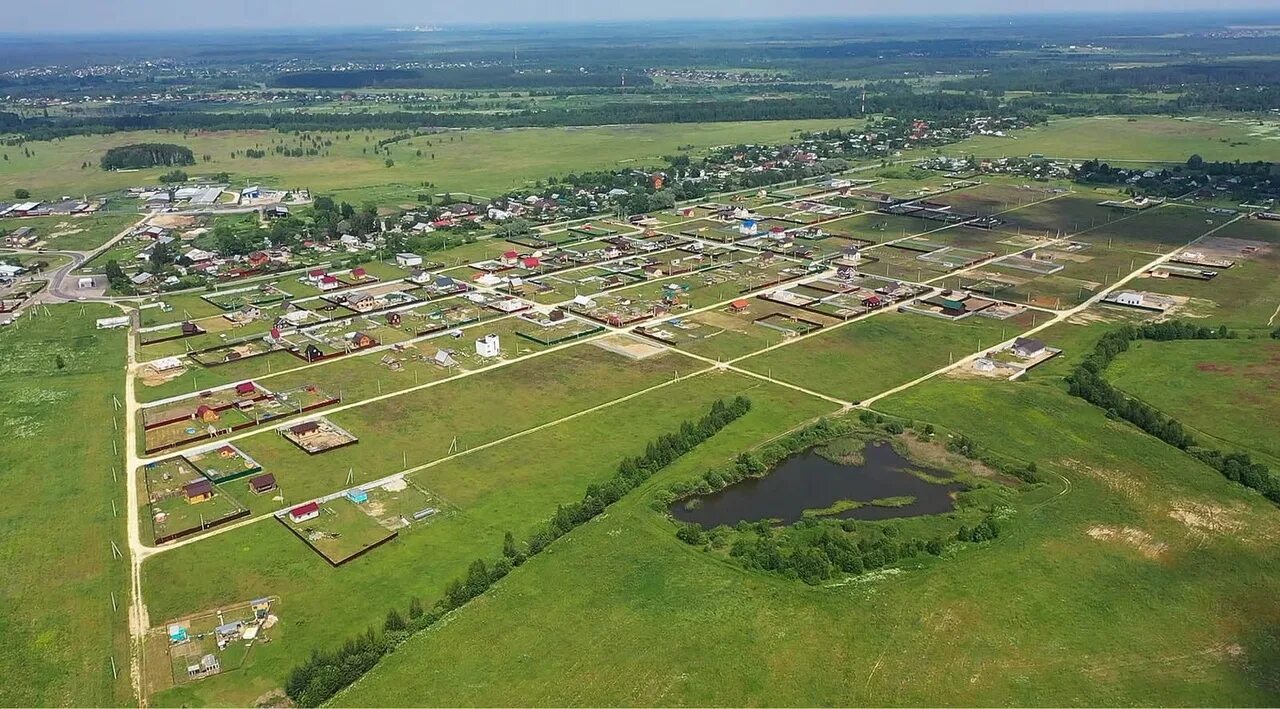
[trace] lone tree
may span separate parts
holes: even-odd
[[[30,193],[28,189],[22,188],[15,189],[13,194],[16,199],[27,199],[30,197]]]

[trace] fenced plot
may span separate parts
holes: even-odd
[[[272,304],[293,298],[293,295],[271,282],[263,285],[247,288],[210,293],[200,296],[203,300],[224,311],[232,311],[248,305],[259,306]]]
[[[359,439],[350,432],[325,418],[321,418],[293,423],[277,429],[280,435],[310,455],[317,454],[357,443]]]
[[[411,527],[427,524],[443,517],[449,510],[447,504],[436,495],[405,478],[401,477],[387,482],[380,486],[364,489],[368,500],[360,505],[361,509],[386,529],[396,531]]]
[[[1005,267],[1029,272],[1039,275],[1049,275],[1065,269],[1063,265],[1052,260],[1034,258],[1019,254],[1005,257],[998,260],[994,264]]]
[[[172,679],[175,685],[187,683],[241,668],[256,642],[269,642],[279,619],[273,614],[278,598],[266,597],[218,608],[216,611],[205,612],[171,621],[155,631],[164,634],[172,672]]]
[[[975,250],[958,247],[944,247],[938,250],[917,256],[917,260],[939,265],[949,270],[968,266],[988,259],[995,255],[993,252]]]
[[[237,479],[261,471],[261,467],[254,459],[232,444],[225,443],[215,447],[185,454],[185,459],[203,475],[217,484]]]
[[[398,533],[385,527],[375,518],[365,513],[359,504],[343,496],[317,505],[316,516],[309,519],[297,519],[294,514],[299,508],[279,513],[275,518],[334,567],[339,566],[360,556],[395,538]]]
[[[186,458],[179,456],[145,465],[143,474],[147,495],[153,543],[158,544],[178,539],[247,516],[249,511],[234,497],[208,479]]]
[[[766,315],[756,319],[755,323],[772,329],[782,333],[787,336],[793,336],[806,334],[824,327],[823,323],[782,312]]]
[[[567,317],[561,320],[540,322],[522,318],[515,329],[515,334],[531,341],[548,346],[579,339],[604,330],[602,326],[577,319]]]

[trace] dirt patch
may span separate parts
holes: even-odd
[[[170,370],[162,372],[158,372],[148,366],[142,368],[139,375],[139,379],[144,386],[157,386],[176,379],[182,376],[186,371],[186,367],[180,367]]]
[[[1108,488],[1114,491],[1119,492],[1130,498],[1146,500],[1145,491],[1145,485],[1116,471],[1097,469],[1073,459],[1058,460],[1056,464],[1088,476],[1101,482]]]
[[[194,216],[174,215],[158,215],[149,220],[147,224],[170,229],[184,229],[196,225],[198,220]]]
[[[1113,541],[1133,547],[1146,558],[1154,560],[1160,558],[1166,553],[1168,546],[1162,542],[1158,542],[1149,534],[1139,529],[1131,527],[1092,526],[1085,532],[1091,538],[1102,541]]]
[[[1228,374],[1234,371],[1234,368],[1229,365],[1220,364],[1209,362],[1202,362],[1195,365],[1197,370],[1203,372],[1211,372]]]
[[[1169,512],[1169,516],[1193,530],[1200,532],[1230,532],[1239,530],[1242,526],[1235,512],[1222,506],[1191,502],[1177,502]]]
[[[641,360],[664,352],[666,348],[660,345],[652,343],[624,334],[618,334],[595,340],[591,344],[607,351],[635,360]]]

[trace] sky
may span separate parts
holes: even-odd
[[[1057,12],[1123,12],[1213,10],[1277,10],[1277,0],[1009,0],[914,0],[908,4],[879,0],[641,0],[474,0],[470,2],[422,0],[179,0],[170,3],[153,0],[38,0],[31,2],[7,0],[0,31],[27,34],[56,34],[72,32],[138,32],[179,29],[250,29],[273,25],[293,27],[322,26],[400,26],[547,21],[551,22],[668,19],[869,16],[913,16],[973,14],[1021,14]]]

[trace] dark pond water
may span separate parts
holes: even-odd
[[[670,513],[680,521],[697,523],[707,528],[774,518],[788,524],[801,520],[804,511],[826,509],[841,500],[867,502],[885,498],[911,496],[915,501],[902,507],[863,506],[833,514],[827,518],[876,520],[944,513],[954,509],[953,493],[965,490],[967,486],[957,483],[938,484],[929,482],[907,471],[912,468],[937,478],[952,477],[949,472],[916,465],[896,452],[890,445],[869,443],[864,450],[864,461],[859,466],[833,462],[812,451],[794,454],[763,478],[745,480],[699,499],[699,504],[690,510],[685,499],[671,505]]]

